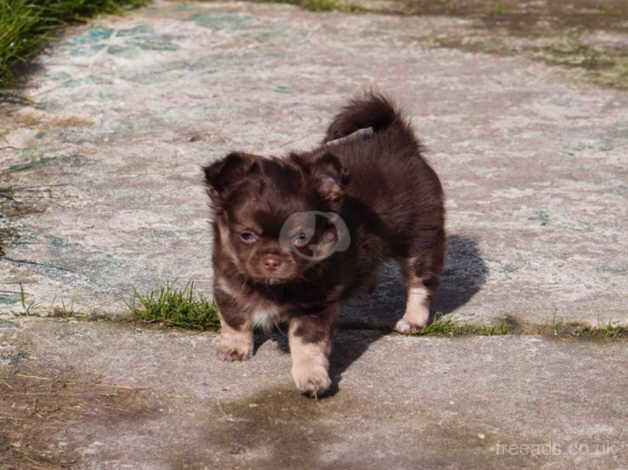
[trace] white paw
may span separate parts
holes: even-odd
[[[427,324],[416,325],[418,324],[413,324],[405,318],[401,318],[396,324],[394,328],[396,331],[402,334],[410,334],[415,332],[425,327]]]
[[[226,361],[243,361],[248,359],[252,356],[253,350],[253,340],[247,335],[227,335],[221,334],[217,352],[219,358]]]
[[[331,380],[325,368],[321,366],[313,365],[295,365],[292,369],[292,375],[297,388],[302,392],[316,397],[324,393],[331,386]]]

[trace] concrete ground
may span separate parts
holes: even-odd
[[[289,374],[290,356],[282,351],[284,339],[263,342],[250,362],[225,364],[214,359],[217,335],[169,329],[137,329],[124,324],[46,319],[17,319],[0,324],[0,468],[207,469],[365,469],[476,468],[619,469],[628,467],[627,409],[626,404],[628,349],[625,342],[600,342],[520,336],[441,338],[427,337],[378,336],[375,332],[342,331],[337,335],[333,360],[334,394],[317,402],[296,393]]]
[[[390,93],[409,114],[447,191],[449,245],[443,283],[434,307],[458,323],[544,325],[560,322],[628,326],[628,219],[627,215],[628,93],[586,85],[563,71],[524,59],[426,46],[425,37],[458,31],[463,22],[454,18],[311,13],[283,5],[159,2],[123,17],[106,17],[70,30],[41,57],[24,93],[35,105],[2,105],[0,125],[0,468],[576,468],[628,468],[626,424],[627,350],[625,341],[560,340],[531,336],[440,338],[407,338],[383,333],[401,314],[404,300],[396,267],[387,264],[375,294],[345,304],[332,363],[336,393],[320,401],[306,400],[293,389],[283,337],[263,343],[251,362],[225,365],[214,358],[215,334],[136,328],[127,323],[35,318],[59,312],[124,319],[132,290],[147,291],[171,280],[192,281],[211,296],[211,241],[207,228],[207,205],[198,167],[236,148],[275,155],[310,147],[320,140],[327,122],[346,98],[372,87]]]

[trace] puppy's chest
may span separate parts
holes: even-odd
[[[311,299],[300,290],[293,290],[285,289],[278,291],[265,291],[247,290],[235,287],[236,283],[224,278],[219,278],[216,287],[235,300],[237,309],[241,312],[245,312],[254,327],[269,329],[287,320],[305,306],[320,303],[321,299],[327,299],[331,296],[335,299],[340,297],[343,286],[338,286],[326,295],[316,295]]]
[[[282,321],[286,320],[287,316],[278,306],[270,304],[257,307],[253,310],[252,317],[252,322],[254,327],[260,327],[264,329],[269,329],[278,324]]]

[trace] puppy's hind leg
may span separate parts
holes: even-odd
[[[429,320],[431,296],[430,291],[424,284],[422,279],[417,278],[407,287],[407,298],[404,316],[396,323],[395,330],[400,333],[409,334],[425,327]]]
[[[444,253],[444,233],[440,230],[434,239],[421,247],[417,256],[411,256],[401,260],[401,265],[407,290],[407,298],[404,316],[395,324],[395,330],[400,333],[409,334],[427,326],[429,320],[431,299],[440,283],[440,275],[443,263]]]

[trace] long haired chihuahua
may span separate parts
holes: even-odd
[[[341,301],[360,291],[375,287],[378,268],[385,259],[394,258],[400,263],[407,292],[406,311],[394,328],[400,333],[410,333],[427,325],[431,299],[440,282],[445,243],[443,192],[437,176],[421,155],[421,147],[408,122],[387,98],[371,93],[365,97],[351,101],[332,121],[321,146],[307,153],[293,153],[284,158],[266,157],[236,151],[203,168],[213,214],[212,221],[214,240],[214,295],[219,307],[221,329],[218,356],[229,361],[249,359],[253,352],[253,328],[287,321],[292,364],[292,376],[299,391],[314,396],[323,394],[331,384],[328,372],[332,333]]]

